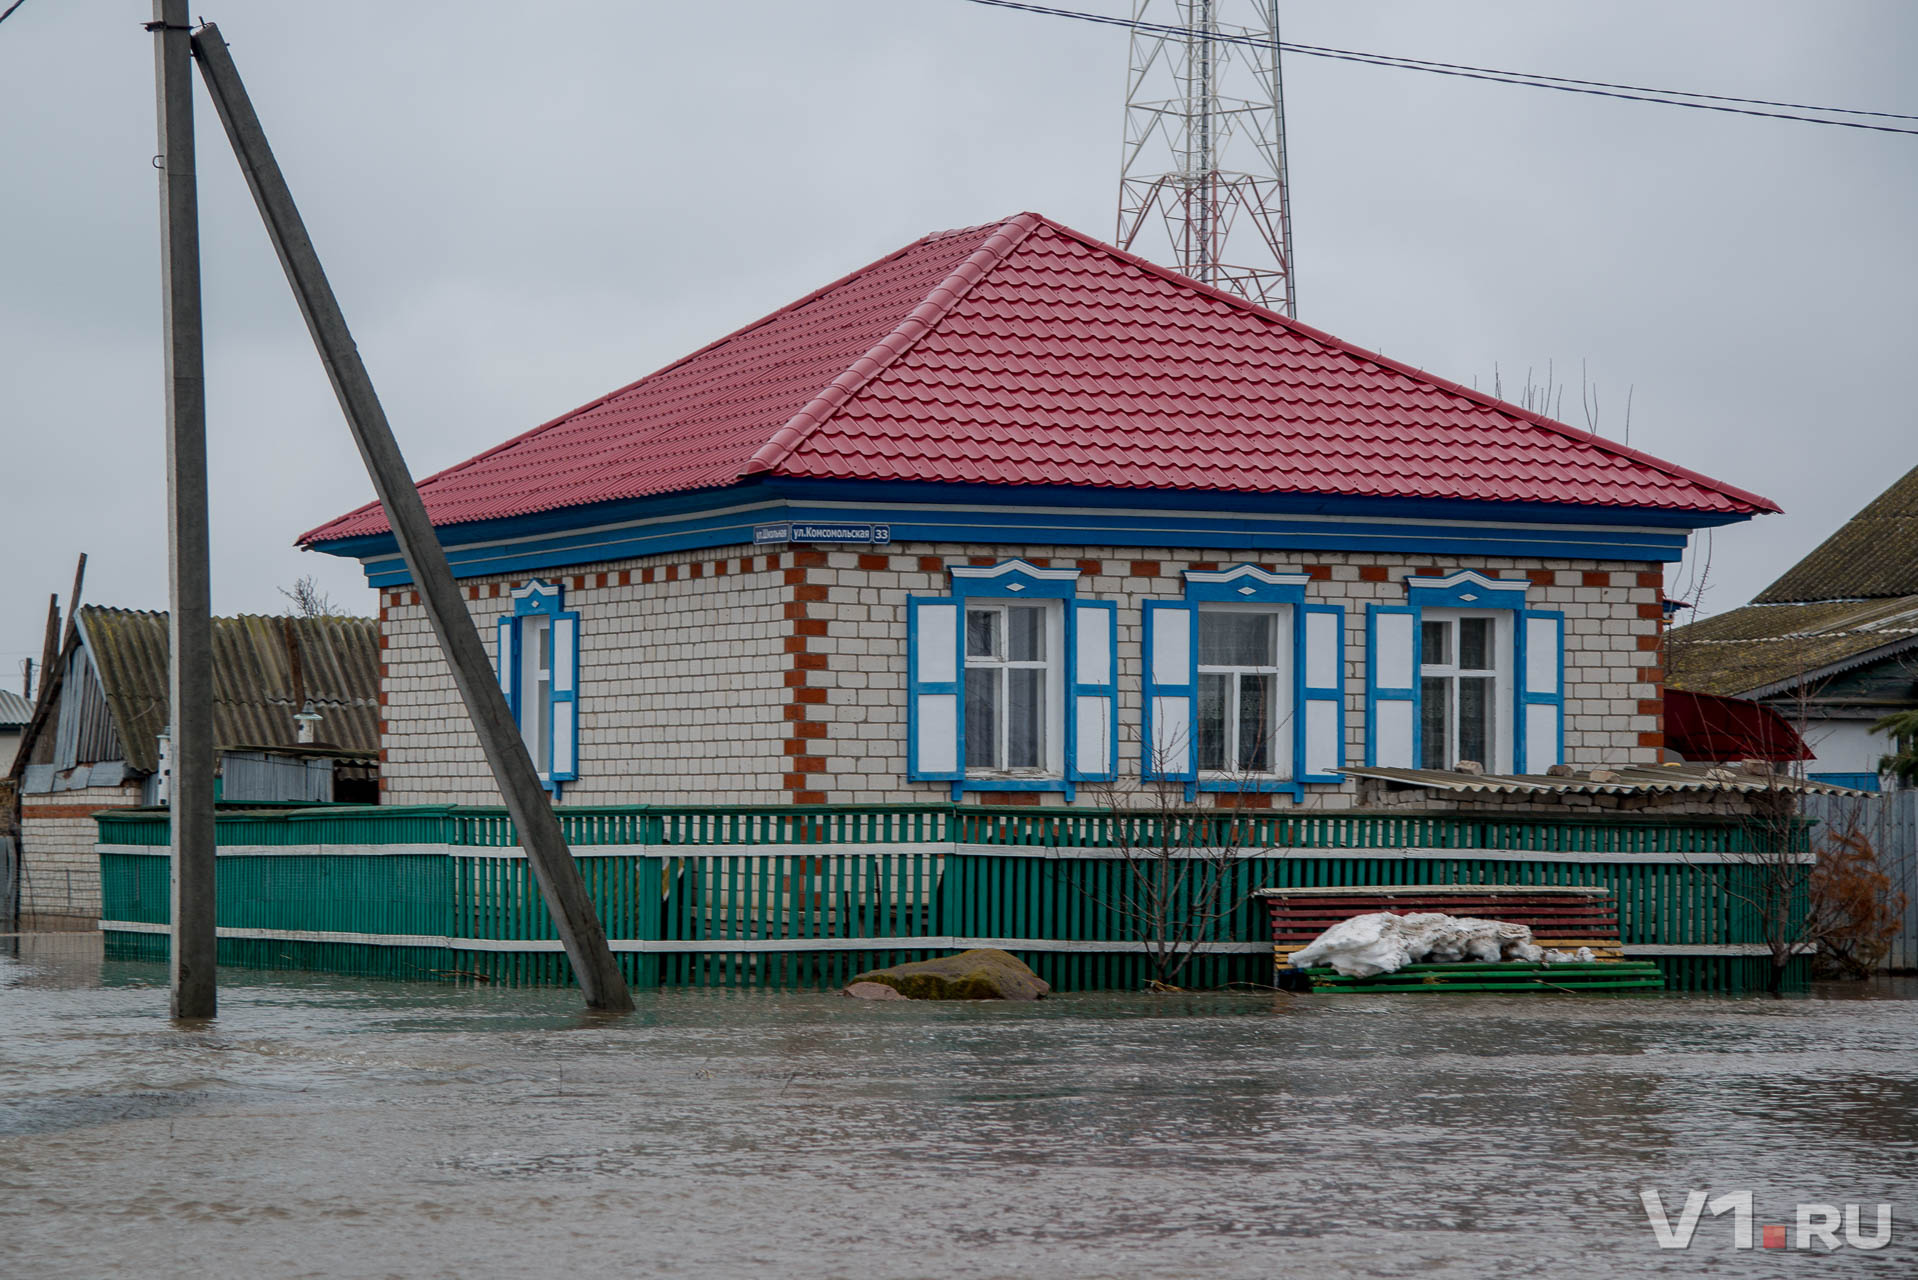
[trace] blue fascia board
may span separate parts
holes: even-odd
[[[1008,546],[1097,545],[1284,552],[1373,551],[1416,555],[1674,561],[1683,555],[1689,529],[1714,520],[1674,519],[1673,514],[1521,504],[1443,503],[1043,488],[766,481],[446,528],[441,537],[457,578],[535,572],[640,556],[754,543],[755,527],[786,522],[843,523],[850,518],[844,504],[862,506],[871,523],[887,526],[892,542],[997,542]],[[390,535],[324,544],[317,549],[362,559],[370,586],[391,588],[411,581]]]
[[[1693,529],[1736,523],[1752,518],[1746,515],[1644,508],[1586,506],[1565,504],[1424,499],[1386,499],[1333,495],[1224,493],[1213,491],[1128,489],[1033,485],[943,484],[885,481],[843,481],[772,478],[762,482],[768,490],[799,502],[906,502],[1000,506],[1042,506],[1182,510],[1198,512],[1232,511],[1253,514],[1307,514],[1463,520],[1617,524]]]

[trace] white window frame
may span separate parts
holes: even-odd
[[[1012,669],[1043,669],[1045,677],[1041,730],[1043,765],[1036,767],[977,766],[961,761],[966,778],[1064,779],[1064,716],[1066,675],[1064,655],[1064,600],[1043,598],[1028,600],[991,596],[976,596],[963,599],[959,635],[966,650],[962,655],[962,672],[991,668],[999,672],[999,712],[993,756],[996,761],[1006,761],[1010,730],[1008,674]],[[970,614],[997,613],[1002,644],[1010,645],[1009,609],[1042,609],[1045,623],[1044,659],[1015,661],[1007,657],[978,657],[970,651]],[[968,720],[966,754],[971,754],[976,727]],[[964,673],[958,696],[966,698]]]
[[[1441,768],[1452,769],[1458,762],[1459,719],[1457,705],[1458,676],[1483,674],[1485,669],[1459,667],[1459,620],[1484,619],[1492,623],[1492,629],[1494,704],[1491,713],[1494,759],[1479,762],[1488,772],[1508,774],[1514,769],[1514,633],[1513,612],[1507,609],[1489,610],[1425,607],[1419,613],[1420,630],[1414,638],[1420,694],[1420,715],[1424,714],[1424,680],[1449,679],[1448,736]],[[1423,658],[1423,627],[1436,623],[1449,626],[1451,662],[1428,665]],[[1430,744],[1424,741],[1421,724],[1421,757]],[[1417,767],[1425,767],[1422,757]]]
[[[550,781],[552,769],[552,714],[553,664],[555,640],[552,615],[527,614],[518,618],[520,672],[519,727],[522,739],[542,781]],[[543,639],[547,665],[539,665]]]
[[[1245,771],[1230,763],[1222,770],[1199,769],[1200,780],[1263,779],[1289,779],[1293,777],[1294,718],[1298,711],[1294,703],[1293,654],[1296,621],[1295,606],[1288,604],[1199,603],[1196,607],[1200,649],[1194,651],[1195,671],[1201,685],[1207,675],[1227,675],[1231,677],[1225,722],[1226,738],[1224,759],[1231,763],[1239,758],[1238,688],[1243,673],[1271,674],[1276,697],[1268,713],[1269,769]],[[1204,618],[1207,613],[1245,613],[1265,615],[1272,619],[1273,665],[1254,667],[1205,664],[1197,660],[1202,649]],[[1195,754],[1199,749],[1202,697],[1195,683],[1192,730]]]

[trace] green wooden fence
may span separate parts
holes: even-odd
[[[930,805],[853,807],[562,807],[562,825],[629,980],[640,986],[837,987],[858,971],[973,945],[1005,945],[1060,990],[1136,988],[1153,974],[1139,943],[1141,920],[1124,906],[1142,850],[1238,849],[1222,898],[1231,910],[1195,929],[1201,950],[1179,980],[1189,986],[1270,980],[1272,959],[1256,888],[1400,883],[1598,885],[1617,895],[1623,944],[1657,961],[1676,990],[1762,990],[1770,973],[1757,911],[1765,870],[1745,862],[1753,832],[1743,823],[1705,819],[1485,819],[1453,814],[1123,815],[1075,810]],[[408,978],[550,983],[571,981],[568,966],[504,811],[481,807],[342,807],[224,813],[218,818],[220,957],[228,963]],[[167,816],[161,811],[120,811],[99,815],[104,928],[115,956],[164,956],[168,913]],[[1787,976],[1802,986],[1802,961]]]

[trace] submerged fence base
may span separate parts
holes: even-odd
[[[1171,831],[1161,817],[946,805],[847,809],[562,810],[566,831],[627,980],[637,987],[715,986],[832,989],[862,971],[981,945],[1011,950],[1058,990],[1136,989],[1159,974],[1139,939],[1173,930],[1199,938],[1173,982],[1195,989],[1274,978],[1268,927],[1252,894],[1257,888],[1389,884],[1589,885],[1615,895],[1626,955],[1656,962],[1674,991],[1762,992],[1772,984],[1762,925],[1763,868],[1752,864],[1745,827],[1708,820],[1475,819],[1452,814],[1204,816]],[[219,956],[221,963],[411,980],[553,985],[570,981],[568,965],[504,815],[487,809],[337,808],[226,815],[219,823]],[[168,878],[165,813],[124,811],[99,817],[102,891],[109,956],[150,960],[165,957]],[[1157,847],[1192,874],[1173,883],[1172,907],[1151,919],[1129,908]],[[1219,914],[1204,909],[1204,867],[1223,866]],[[1804,986],[1803,960],[1787,968],[1787,990]]]

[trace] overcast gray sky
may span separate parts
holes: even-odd
[[[734,0],[726,4],[227,2],[194,12],[222,25],[417,475],[448,465],[639,375],[925,232],[1033,209],[1103,237],[1112,235],[1127,41],[1122,32],[941,0]],[[1513,383],[1555,361],[1574,423],[1580,362],[1603,394],[1603,431],[1621,434],[1625,389],[1634,388],[1631,443],[1776,499],[1787,511],[1717,534],[1712,611],[1740,604],[1918,458],[1909,369],[1918,344],[1918,139],[1651,107],[1294,57],[1285,64],[1301,319],[1444,375],[1488,387],[1495,363]],[[47,593],[66,593],[76,552],[89,552],[88,600],[165,608],[162,411],[151,41],[138,0],[29,0],[0,29],[0,532],[8,549],[0,607],[0,678],[17,687],[20,658],[37,654]],[[1287,39],[1565,75],[1906,112],[1918,111],[1918,7],[1905,3],[1368,3],[1286,0]],[[369,486],[205,95],[199,109],[216,610],[278,612],[277,588],[313,572],[341,605],[371,611],[355,563],[293,550],[295,535],[369,497]],[[1126,0],[1076,0],[1076,7],[1122,14]]]

